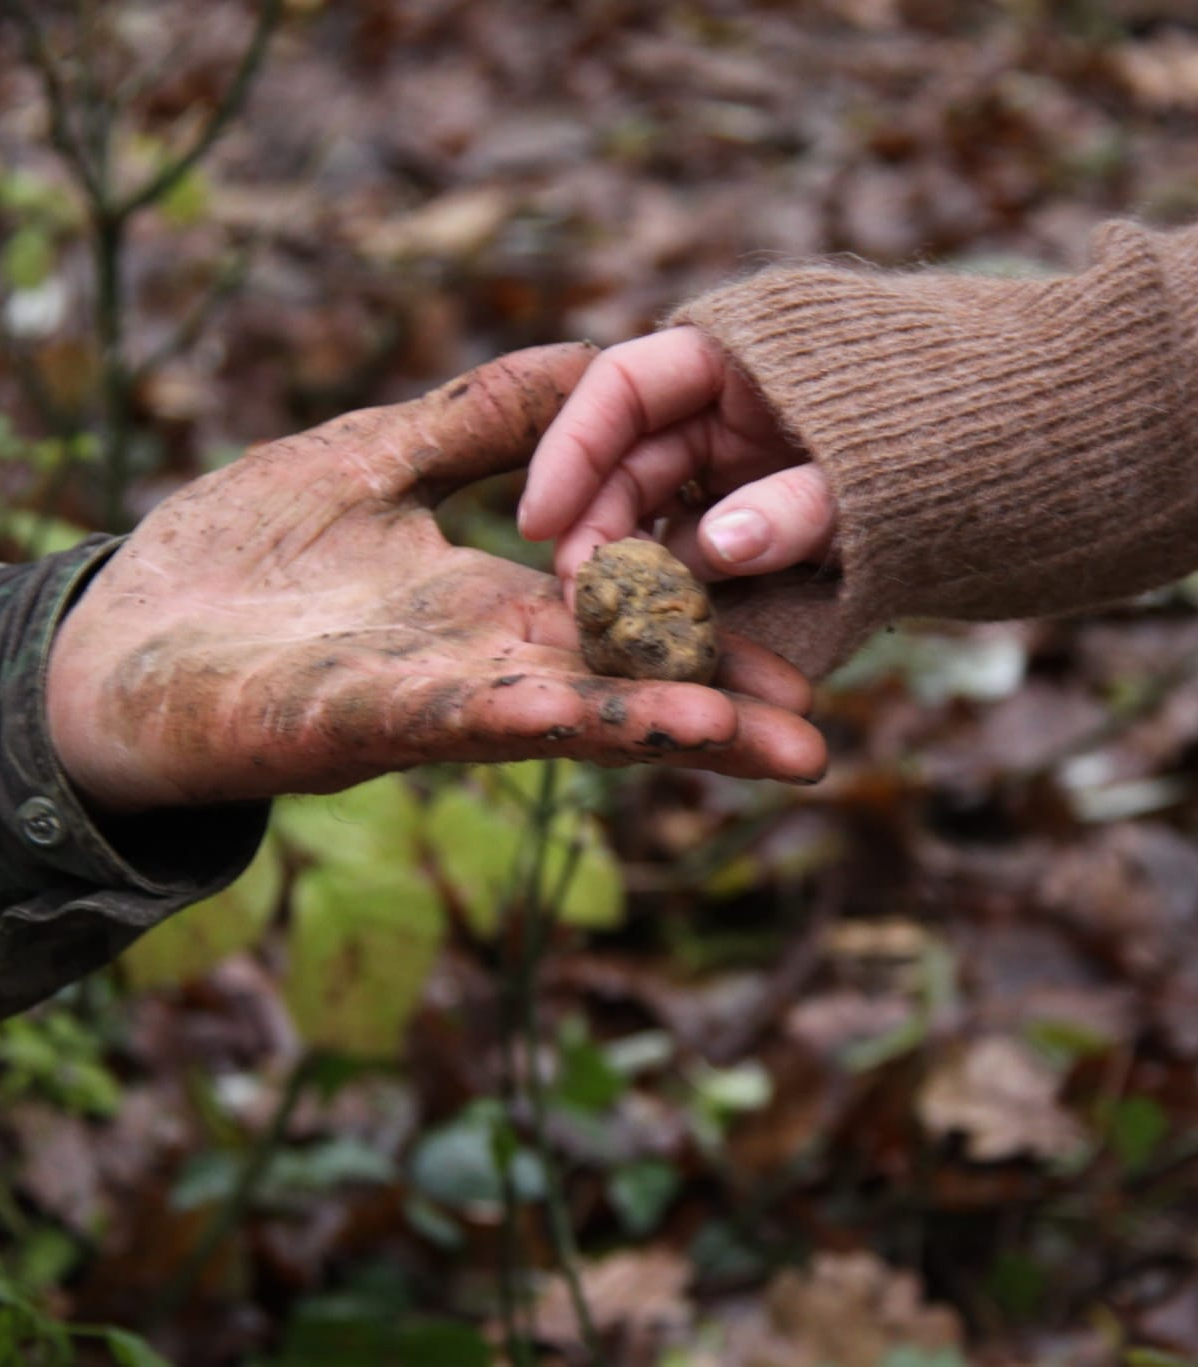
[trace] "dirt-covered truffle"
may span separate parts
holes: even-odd
[[[684,565],[657,542],[627,539],[597,548],[592,557],[579,568],[576,581],[575,612],[584,660],[595,673],[635,678],[708,683],[720,659],[708,593]]]

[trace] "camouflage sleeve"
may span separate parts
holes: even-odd
[[[44,705],[44,685],[49,649],[57,625],[90,578],[121,543],[116,538],[90,537],[78,548],[27,564],[0,567],[0,1017],[19,1011],[111,960],[140,934],[174,912],[230,883],[250,860],[264,832],[267,808],[262,804],[143,814],[96,824],[72,790],[51,747]]]

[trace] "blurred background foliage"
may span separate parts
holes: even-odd
[[[755,1367],[1164,1367],[1198,1360],[1198,851],[1198,625],[1189,581],[1121,610],[1076,621],[883,634],[821,692],[817,713],[835,755],[829,779],[813,790],[643,769],[614,773],[564,764],[416,770],[330,798],[280,801],[259,858],[238,884],[144,937],[116,967],[0,1029],[0,1363],[282,1367],[558,1363]],[[19,560],[131,525],[163,496],[245,448],[360,404],[402,401],[500,351],[571,336],[608,344],[647,330],[680,298],[760,263],[833,252],[882,264],[1025,273],[1077,269],[1091,228],[1116,213],[1169,225],[1198,214],[1198,13],[1192,0],[680,0],[647,6],[626,0],[0,0],[0,555]],[[543,564],[511,527],[518,480],[499,479],[453,499],[442,516],[452,538]]]

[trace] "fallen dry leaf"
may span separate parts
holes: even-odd
[[[1000,1035],[974,1041],[936,1065],[917,1097],[917,1115],[929,1133],[940,1140],[955,1134],[964,1135],[966,1155],[977,1162],[997,1162],[1025,1155],[1048,1159],[1069,1157],[1087,1137],[1079,1121],[1058,1102],[1059,1078],[1050,1066],[1017,1041]]]
[[[583,1267],[580,1282],[597,1332],[604,1333],[619,1329],[638,1334],[648,1331],[675,1331],[689,1323],[693,1312],[683,1294],[691,1271],[686,1259],[664,1247],[647,1250],[623,1252]],[[559,1277],[550,1285],[536,1306],[537,1337],[550,1344],[565,1345],[578,1341],[578,1327],[566,1285]]]
[[[870,1252],[818,1255],[807,1269],[788,1269],[775,1276],[767,1291],[764,1305],[728,1321],[720,1361],[723,1367],[879,1367],[896,1349],[929,1356],[961,1346],[963,1335],[960,1319],[949,1307],[925,1303],[917,1276],[908,1271],[893,1269]]]

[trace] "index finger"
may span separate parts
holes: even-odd
[[[718,346],[694,327],[679,327],[617,345],[602,353],[587,371],[540,442],[533,458],[519,513],[520,532],[530,540],[543,540],[560,535],[575,522],[621,460],[642,439],[697,413],[717,399],[724,384],[724,361]]]

